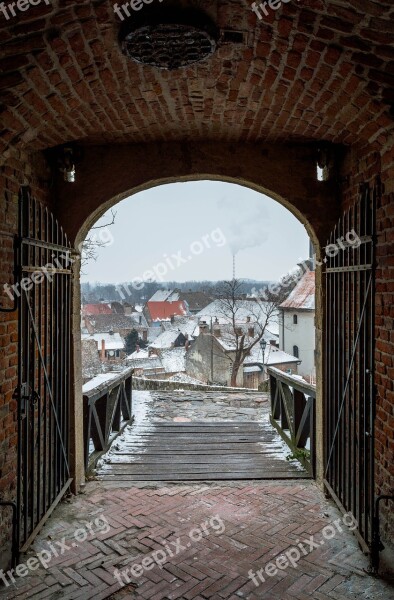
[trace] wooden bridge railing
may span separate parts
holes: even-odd
[[[316,391],[315,387],[301,380],[278,369],[271,367],[268,371],[270,382],[271,412],[270,420],[292,452],[293,456],[299,460],[313,477],[315,473],[315,409]]]
[[[132,407],[132,373],[134,369],[130,368],[120,373],[111,373],[97,376],[83,386],[84,435],[85,465],[85,470],[89,471],[94,468],[100,456],[108,450],[112,442],[128,423],[133,420]]]

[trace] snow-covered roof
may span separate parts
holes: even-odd
[[[261,372],[262,369],[258,366],[251,366],[249,367],[244,367],[243,371],[244,373]]]
[[[158,371],[156,370],[164,371],[164,369],[160,357],[155,355],[151,355],[150,357],[135,359],[127,360],[127,365],[136,369],[142,369],[145,371]]]
[[[138,327],[142,327],[147,328],[148,324],[145,317],[142,312],[137,311],[130,313],[130,317],[134,324]]]
[[[146,349],[140,349],[138,352],[137,350],[126,357],[126,360],[132,360],[145,359],[149,357],[149,351]]]
[[[285,301],[280,306],[280,308],[286,309],[315,310],[315,271],[306,271],[301,279]]]
[[[161,354],[161,360],[166,373],[174,373],[185,372],[186,368],[185,364],[186,362],[186,350],[182,347],[174,348],[170,350],[164,350]]]
[[[173,290],[158,290],[149,300],[149,302],[160,302],[169,301],[167,302],[175,301],[179,300],[179,293]]]
[[[254,298],[249,300],[239,300],[235,301],[235,317],[237,324],[248,324],[252,325],[257,322],[265,323],[267,312],[271,310],[272,304],[267,302],[258,301]],[[219,324],[232,323],[232,314],[228,307],[226,300],[216,299],[195,315],[202,320],[209,322],[211,318],[218,320]],[[276,310],[270,317],[270,325],[278,320]]]
[[[165,331],[159,335],[156,339],[150,346],[157,349],[169,349],[179,336],[181,332],[177,330],[168,330],[170,331]]]
[[[300,359],[274,347],[274,346],[268,344],[264,353],[264,364],[267,366],[274,366],[275,364],[292,363],[301,363]],[[250,355],[246,357],[244,361],[244,366],[249,365],[252,363],[256,363],[263,364],[263,352],[261,348],[259,343],[252,348]]]
[[[173,322],[167,321],[162,323],[162,327],[165,331],[174,330],[180,331],[183,335],[192,337],[198,323],[198,318],[195,316],[174,316]]]
[[[133,320],[131,316],[127,316],[120,314],[97,314],[99,315],[87,316],[84,321],[87,322],[87,326],[90,326],[95,333],[108,333],[111,331],[128,330],[128,329],[132,330],[136,325],[135,321]]]
[[[102,339],[105,343],[105,350],[119,350],[124,348],[125,343],[123,339],[119,333],[115,333],[111,334],[107,333],[96,333],[91,335],[83,334],[81,339],[93,339],[96,341],[98,350],[101,350],[102,346]]]
[[[160,326],[153,326],[148,328],[148,336],[147,336],[149,344],[150,343],[152,343],[156,338],[162,334],[162,330]]]

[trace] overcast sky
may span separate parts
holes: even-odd
[[[201,181],[163,185],[131,196],[114,207],[116,214],[115,224],[107,231],[99,229],[92,233],[101,236],[105,242],[112,237],[108,245],[99,249],[97,261],[92,261],[83,267],[82,281],[109,283],[118,283],[144,277],[146,271],[153,271],[165,280],[185,281],[190,280],[214,280],[232,278],[232,255],[236,254],[236,277],[263,280],[275,280],[295,267],[299,259],[309,257],[309,238],[303,225],[284,207],[270,198],[247,188],[223,182]],[[104,216],[97,224],[108,223],[108,217]]]

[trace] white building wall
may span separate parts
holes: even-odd
[[[301,311],[294,309],[281,311],[280,334],[280,349],[294,356],[294,346],[297,346],[299,350],[299,359],[302,361],[298,367],[298,373],[303,376],[308,376],[315,375],[315,311]],[[294,315],[297,315],[297,324],[294,324]]]

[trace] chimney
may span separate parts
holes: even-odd
[[[104,361],[105,361],[105,341],[103,338],[101,341],[101,360]]]
[[[251,317],[249,316],[247,316],[247,322],[249,323],[251,321]]]
[[[214,328],[213,333],[215,337],[219,338],[221,336],[221,332],[220,328]]]
[[[175,319],[175,315],[171,315],[170,320],[172,325],[174,323]]]
[[[206,321],[201,321],[199,324],[199,333],[202,334],[207,333],[209,329],[207,324]]]
[[[138,353],[140,350],[140,346],[137,344],[136,343],[135,351]]]
[[[254,336],[254,327],[249,327],[248,329],[248,333],[249,337],[253,338]]]

